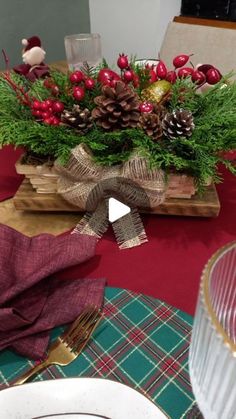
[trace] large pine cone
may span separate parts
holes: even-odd
[[[105,131],[112,131],[117,129],[128,128],[130,127],[135,128],[139,120],[140,115],[139,108],[139,97],[131,88],[121,81],[117,81],[115,87],[105,86],[102,89],[102,95],[95,98],[94,101],[97,107],[92,110],[92,115],[96,122],[98,126],[102,127]]]
[[[143,129],[144,132],[155,141],[162,137],[162,123],[159,115],[155,113],[142,113],[140,117],[138,125],[138,129],[139,128]]]
[[[179,137],[190,137],[192,134],[193,130],[195,127],[195,125],[193,121],[193,117],[191,112],[187,110],[179,109],[180,110],[175,110],[171,113],[167,113],[164,118],[162,123],[163,133],[165,136],[171,139],[175,139]]]
[[[61,120],[64,124],[74,128],[82,134],[85,134],[92,128],[93,124],[93,119],[91,113],[87,108],[83,109],[81,109],[79,105],[73,105],[73,106],[72,110],[64,110],[61,116]]]

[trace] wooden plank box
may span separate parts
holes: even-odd
[[[46,164],[36,166],[32,165],[22,164],[22,158],[16,164],[16,169],[17,173],[25,175],[25,179],[13,199],[16,210],[45,211],[76,211],[81,212],[81,209],[67,202],[57,192],[57,183],[58,175],[53,167]],[[149,212],[153,214],[176,215],[190,216],[213,217],[218,216],[220,209],[220,205],[216,190],[214,185],[207,186],[204,196],[199,196],[196,192],[194,182],[192,177],[182,174],[169,174],[168,183],[165,202]]]

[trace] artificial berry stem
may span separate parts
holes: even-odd
[[[10,77],[10,73],[3,73],[3,76],[4,78],[12,88],[15,92],[18,100],[24,105],[31,107],[31,100],[29,96],[24,90],[22,87],[17,85]]]

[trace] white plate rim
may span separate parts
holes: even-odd
[[[45,380],[32,382],[28,382],[22,385],[17,386],[11,385],[9,387],[5,388],[0,391],[0,404],[1,402],[1,396],[6,392],[24,391],[24,388],[35,386],[41,386],[45,384],[49,386],[54,386],[59,382],[68,381],[73,382],[73,381],[77,382],[86,381],[93,381],[100,382],[98,381],[106,382],[106,384],[114,386],[119,386],[128,389],[134,393],[136,393],[138,397],[140,397],[148,403],[154,406],[159,413],[163,415],[163,419],[170,419],[166,412],[156,403],[155,403],[138,389],[134,388],[130,385],[122,382],[110,379],[103,377],[82,377],[74,376],[72,377],[62,377],[54,379]],[[37,419],[37,417],[34,418]],[[96,415],[95,418],[96,419]]]

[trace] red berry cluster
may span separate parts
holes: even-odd
[[[59,125],[61,121],[61,113],[63,112],[64,108],[64,104],[60,101],[55,100],[51,99],[48,99],[44,101],[34,100],[31,107],[32,111],[32,115],[36,117],[38,120],[42,120],[45,124],[52,125]]]
[[[92,78],[86,76],[82,71],[78,70],[70,74],[69,79],[72,85],[73,85],[72,92],[74,98],[78,101],[82,101],[84,98],[86,90],[92,90],[95,86],[95,80]]]
[[[178,78],[182,78],[191,77],[192,81],[198,85],[202,85],[205,83],[211,84],[215,84],[220,81],[221,77],[222,77],[218,69],[217,69],[212,65],[207,64],[201,65],[196,68],[192,66],[186,66],[191,56],[192,55],[180,54],[173,59],[173,63],[174,69],[169,71],[168,70],[164,62],[160,60],[156,68],[156,72],[158,79],[163,79],[168,81],[173,84]]]
[[[117,60],[117,64],[118,66],[121,70],[121,78],[125,83],[129,83],[132,82],[135,88],[136,86],[137,88],[139,81],[137,74],[131,69],[131,67],[128,58],[128,56],[123,53],[121,54],[119,54],[119,56]]]

